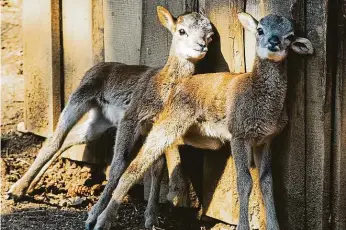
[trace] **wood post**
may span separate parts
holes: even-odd
[[[304,229],[306,220],[306,209],[305,205],[306,197],[305,193],[306,189],[306,180],[305,176],[306,158],[306,119],[305,112],[306,85],[305,60],[311,57],[303,57],[291,52],[287,62],[287,75],[288,87],[286,103],[289,122],[282,133],[278,137],[274,139],[272,147],[273,157],[273,170],[274,192],[277,212],[279,221],[281,228],[288,229]],[[303,1],[299,1],[296,6],[295,23],[297,36],[301,36],[306,37],[305,30],[305,13]],[[289,2],[278,4],[271,4],[270,12],[274,13],[277,12],[281,15],[291,18],[290,9],[293,3]]]
[[[24,64],[25,86],[25,120],[26,130],[42,136],[49,136],[51,135],[60,115],[61,107],[61,46],[60,35],[61,25],[60,21],[61,13],[61,6],[59,0],[39,0],[35,1],[27,0],[23,0],[23,30]]]
[[[332,122],[331,118],[332,106],[331,107],[332,80],[328,64],[327,55],[327,18],[328,2],[323,0],[306,0],[306,22],[307,38],[311,41],[315,48],[315,54],[306,60],[306,109],[305,113],[306,119],[306,167],[305,171],[306,179],[306,217],[307,221],[306,226],[307,229],[325,229],[329,228],[330,208],[330,184],[331,144],[331,134]]]
[[[245,59],[243,39],[243,29],[238,20],[237,13],[245,10],[245,1],[205,1],[201,8],[205,9],[207,15],[215,27],[216,34],[206,57],[208,65],[214,68],[203,70],[207,72],[218,72],[222,71],[241,72],[245,72]],[[237,224],[239,217],[239,201],[237,190],[235,167],[229,147],[219,151],[204,151],[203,184],[203,210],[205,215],[233,224]],[[265,225],[263,204],[259,187],[257,170],[250,170],[254,181],[253,189],[250,198],[250,207],[249,207],[251,227],[255,229],[263,229]]]
[[[336,59],[331,60],[335,62],[335,89],[335,104],[334,132],[333,151],[332,164],[332,174],[333,178],[332,183],[332,197],[331,202],[332,206],[331,226],[332,229],[346,229],[346,161],[346,20],[345,16],[346,12],[346,2],[336,2],[332,10],[336,10],[338,13],[335,21],[334,28],[336,33],[333,41],[337,42],[336,51]]]

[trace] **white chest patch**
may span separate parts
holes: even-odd
[[[231,140],[232,135],[231,134],[227,128],[227,126],[222,124],[218,124],[206,122],[201,124],[201,131],[207,136],[221,139],[222,141],[227,140]]]
[[[118,124],[120,121],[124,116],[126,109],[118,105],[106,105],[108,106],[104,106],[102,110],[104,115],[113,125],[118,126]]]

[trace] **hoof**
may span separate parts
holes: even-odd
[[[24,194],[18,193],[20,194],[16,193],[15,193],[10,190],[9,190],[6,195],[5,199],[9,200],[11,199],[15,201],[13,202],[18,202],[22,200],[23,200],[24,196]]]
[[[159,222],[157,217],[148,217],[147,219],[146,217],[145,224],[145,228],[147,229],[151,229],[156,226],[156,227],[159,226]]]
[[[187,205],[188,201],[187,193],[186,193],[184,189],[183,191],[179,190],[179,192],[169,192],[167,195],[167,200],[175,207],[185,207]]]
[[[111,224],[101,224],[103,225],[96,224],[96,227],[95,225],[94,230],[109,230],[111,228]]]
[[[20,180],[13,184],[10,189],[7,193],[7,199],[12,199],[17,202],[18,201],[22,200],[22,199],[26,193],[26,187],[21,185],[19,182],[20,182]]]
[[[97,217],[97,219],[94,229],[95,230],[107,230],[111,229],[112,224],[113,226],[112,220],[113,222],[116,218],[116,216],[108,216],[108,215],[104,213]]]
[[[86,221],[85,226],[85,230],[93,230],[95,225],[96,221],[89,221],[91,222]]]
[[[250,227],[245,225],[241,225],[241,224],[237,226],[236,230],[250,230]]]

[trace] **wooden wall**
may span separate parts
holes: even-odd
[[[25,123],[27,129],[39,135],[46,136],[52,133],[55,125],[58,120],[62,106],[61,101],[62,73],[61,52],[61,41],[60,37],[61,33],[60,26],[61,13],[59,0],[41,0],[35,1],[25,0],[23,3],[23,38],[24,60],[25,82]]]
[[[101,61],[119,61],[131,64],[144,64],[152,66],[160,66],[164,64],[168,54],[171,36],[156,20],[156,6],[161,5],[166,7],[175,15],[188,11],[203,9],[214,24],[216,33],[207,56],[200,66],[200,72],[234,71],[238,72],[251,71],[254,54],[254,36],[242,30],[236,16],[239,11],[249,12],[258,19],[270,13],[275,13],[290,17],[292,4],[296,5],[295,18],[297,34],[309,38],[315,47],[315,55],[305,58],[292,53],[287,63],[288,96],[287,101],[290,122],[282,134],[273,143],[273,173],[275,188],[275,200],[281,229],[346,229],[346,65],[345,54],[346,50],[345,27],[346,4],[344,0],[333,1],[321,0],[186,0],[173,1],[167,0],[141,1],[99,0],[24,0],[23,28],[24,32],[24,66],[26,89],[25,123],[29,131],[46,137],[52,133],[60,112],[67,100],[69,95],[78,84],[84,72],[94,64]],[[238,220],[238,203],[233,160],[225,150],[220,152],[204,152],[203,175],[203,192],[202,201],[205,214],[235,225]],[[257,172],[253,169],[252,174],[255,181],[253,192],[251,196],[250,213],[252,228],[264,228],[265,216],[258,186]],[[68,154],[69,158],[80,160],[90,159],[82,148],[73,150]]]

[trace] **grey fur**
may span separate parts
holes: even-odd
[[[112,192],[116,186],[119,178],[128,165],[132,147],[140,135],[146,135],[157,112],[161,110],[169,92],[175,87],[175,80],[191,76],[195,70],[195,63],[205,56],[212,31],[211,23],[207,18],[196,13],[187,14],[174,19],[167,10],[162,7],[158,7],[159,19],[164,26],[169,29],[173,36],[170,54],[166,65],[161,69],[135,65],[127,65],[120,63],[101,63],[94,66],[86,73],[79,86],[71,96],[59,119],[55,132],[39,152],[37,157],[32,165],[22,178],[13,185],[7,194],[14,199],[20,199],[29,189],[33,189],[37,182],[49,165],[61,152],[61,147],[65,149],[77,143],[85,143],[96,139],[110,127],[117,127],[117,132],[114,150],[114,154],[111,165],[109,180],[99,200],[89,213],[86,225],[87,230],[92,228],[98,216],[106,206],[111,197]],[[157,204],[160,176],[153,183],[152,192],[146,213],[146,224],[148,228],[157,223]],[[89,119],[78,127],[76,133],[71,133],[69,141],[63,145],[65,139],[69,132],[82,116],[89,111]],[[153,169],[153,173],[162,168],[162,158]],[[184,29],[189,36],[179,34],[179,29]]]
[[[309,54],[313,52],[311,43],[307,39],[297,38],[291,42],[287,37],[287,31],[291,32],[291,25],[288,20],[282,20],[281,16],[268,15],[261,20],[261,26],[267,28],[278,28],[275,33],[284,44],[270,44],[269,37],[267,41],[262,39],[266,34],[261,35],[257,33],[257,21],[247,14],[242,13],[238,16],[244,27],[256,34],[257,42],[256,53],[257,55],[252,73],[242,74],[218,73],[214,74],[198,75],[179,81],[162,110],[155,118],[155,122],[141,150],[120,178],[119,182],[107,207],[98,217],[95,229],[109,229],[117,214],[118,209],[124,197],[132,186],[138,181],[149,167],[162,156],[163,152],[171,146],[181,142],[188,143],[183,140],[191,130],[198,130],[199,136],[206,138],[216,138],[222,141],[230,141],[237,172],[237,185],[240,201],[240,217],[238,229],[243,230],[249,230],[248,211],[249,196],[252,188],[252,181],[249,171],[249,159],[254,157],[260,172],[260,183],[266,209],[267,223],[267,229],[279,229],[274,204],[271,165],[270,145],[272,138],[282,131],[288,120],[284,105],[287,85],[284,77],[283,64],[290,47],[294,49],[296,42],[300,42],[299,46],[305,46],[298,53]],[[257,152],[252,152],[254,147]]]

